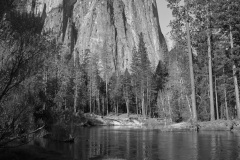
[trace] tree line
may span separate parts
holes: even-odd
[[[240,14],[239,10],[240,4],[239,0],[186,0],[184,5],[179,0],[167,0],[168,6],[172,11],[174,18],[170,23],[171,29],[171,36],[174,42],[174,46],[169,55],[170,57],[174,57],[174,61],[182,74],[180,78],[185,83],[182,87],[182,91],[191,94],[190,80],[188,79],[189,75],[185,70],[186,70],[189,59],[187,59],[187,31],[186,24],[189,24],[191,40],[191,50],[193,53],[193,65],[196,96],[197,115],[199,120],[231,119],[240,118],[239,91],[239,60]],[[175,98],[180,99],[182,95],[179,95]],[[171,69],[169,71],[171,74]],[[176,75],[180,73],[175,73]]]
[[[43,77],[45,85],[45,89],[44,89],[46,101],[51,102],[47,108],[51,108],[56,111],[65,111],[67,110],[75,114],[82,113],[92,113],[101,115],[105,115],[122,113],[143,115],[143,117],[150,116],[150,117],[159,115],[159,108],[157,105],[157,96],[159,90],[163,90],[168,74],[166,64],[160,61],[156,70],[156,72],[152,67],[148,57],[147,49],[144,40],[144,36],[141,32],[139,35],[139,42],[137,46],[132,49],[132,61],[130,69],[126,69],[123,73],[118,69],[112,70],[111,65],[112,54],[108,50],[106,41],[102,46],[99,53],[92,53],[90,49],[86,49],[83,54],[83,58],[80,63],[78,56],[74,56],[67,46],[61,46],[57,56],[55,55],[47,60],[45,62]]]
[[[101,46],[98,53],[92,53],[91,48],[84,50],[82,54],[84,58],[80,60],[79,53],[73,51],[71,43],[60,43],[51,36],[51,32],[43,31],[44,19],[42,15],[35,15],[31,12],[27,14],[16,9],[16,4],[12,1],[5,0],[1,1],[0,24],[0,147],[5,145],[6,141],[17,135],[31,130],[35,130],[45,124],[50,125],[54,123],[65,123],[73,120],[73,117],[80,116],[84,113],[91,113],[101,115],[118,114],[123,113],[140,115],[144,117],[162,117],[169,118],[172,113],[168,103],[170,99],[161,98],[160,93],[164,93],[165,84],[167,81],[168,74],[167,63],[160,61],[155,71],[149,60],[143,33],[139,34],[138,44],[132,50],[132,63],[130,68],[122,72],[118,69],[112,69],[112,55],[106,40]],[[167,46],[164,49],[167,54]],[[67,26],[70,28],[74,26]]]

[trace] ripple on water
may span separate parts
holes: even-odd
[[[154,160],[202,160],[212,159],[223,160],[234,160],[239,158],[240,148],[240,133],[222,132],[170,132],[161,132],[157,130],[148,130],[139,128],[113,127],[92,127],[90,128],[78,128],[75,133],[76,141],[72,144],[57,143],[55,142],[42,139],[40,141],[42,146],[48,148],[59,151],[74,158],[74,160],[101,159],[109,160],[111,159],[118,160],[122,159],[133,160],[147,160],[145,159]]]

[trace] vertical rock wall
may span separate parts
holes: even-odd
[[[132,57],[132,50],[134,46],[138,47],[138,35],[142,32],[144,36],[149,58],[154,70],[160,60],[164,61],[164,47],[166,47],[166,43],[160,29],[156,0],[28,0],[28,5],[27,10],[44,16],[45,21],[44,32],[48,32],[62,43],[67,44],[71,47],[71,54],[76,55],[81,63],[84,59],[85,53],[86,50],[90,50],[90,54],[96,54],[99,58],[99,68],[102,62],[101,58],[102,52],[107,52],[107,54],[112,71],[116,70],[123,71],[127,68],[130,69]]]

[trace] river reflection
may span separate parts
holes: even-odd
[[[240,159],[240,134],[228,132],[202,132],[198,133],[194,132],[161,132],[157,130],[133,129],[114,127],[94,127],[90,128],[80,128],[75,131],[76,141],[72,144],[67,144],[45,140],[43,139],[36,141],[37,144],[49,149],[56,150],[71,157],[75,160],[100,159],[106,159],[151,160],[231,160]]]

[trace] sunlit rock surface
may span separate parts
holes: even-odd
[[[96,55],[99,60],[99,69],[103,64],[103,57],[107,57],[109,65],[113,73],[116,70],[123,71],[127,68],[130,69],[132,57],[132,50],[134,46],[138,47],[138,35],[142,32],[144,35],[144,39],[147,48],[148,54],[153,70],[155,69],[159,61],[160,60],[164,61],[166,49],[166,43],[160,29],[156,0],[27,0],[27,11],[30,12],[41,15],[45,21],[43,32],[48,32],[60,42],[64,44],[70,48],[71,54],[75,60],[82,62],[86,53],[87,49],[91,55]]]

